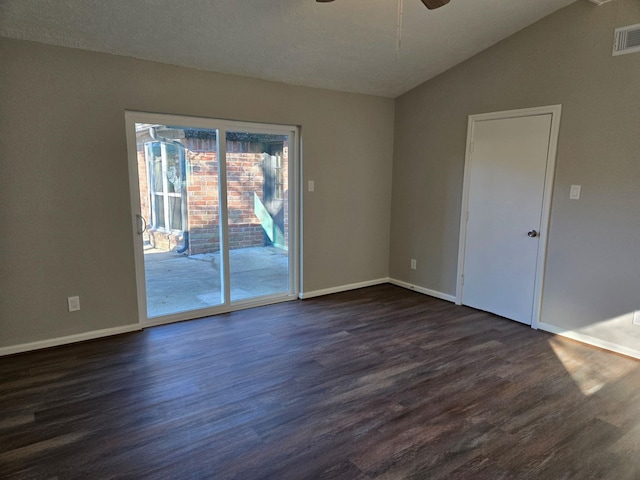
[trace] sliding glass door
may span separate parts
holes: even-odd
[[[291,127],[231,122],[207,119],[127,112],[126,116],[138,285],[141,322],[156,324],[219,313],[233,309],[297,298],[297,199],[295,190],[297,170],[296,128]]]
[[[230,281],[231,301],[238,301],[258,295],[267,295],[289,289],[289,274],[288,174],[289,135],[257,134],[244,131],[226,131],[226,170]]]

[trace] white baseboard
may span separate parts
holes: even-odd
[[[388,283],[404,288],[411,290],[430,296],[454,303],[455,303],[456,299],[455,295],[451,295],[447,294],[437,291],[421,287],[404,282],[396,279],[390,278]]]
[[[337,293],[339,293],[351,290],[373,286],[387,283],[391,282],[388,277],[378,279],[369,281],[350,284],[319,290],[299,293],[299,298],[304,299]]]
[[[141,324],[128,325],[93,331],[61,337],[28,343],[4,347],[0,347],[0,356],[8,355],[41,349],[100,338],[108,336],[142,330]]]
[[[568,338],[590,345],[621,354],[638,359],[640,359],[640,350],[638,350],[622,346],[615,343],[590,336],[574,330],[566,330],[554,325],[540,322],[538,325],[538,329],[564,337]]]

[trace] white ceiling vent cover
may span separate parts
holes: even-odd
[[[640,52],[640,24],[632,25],[615,29],[615,33],[613,56],[636,52]]]

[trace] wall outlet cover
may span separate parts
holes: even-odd
[[[580,199],[581,189],[581,185],[571,185],[570,190],[570,194],[569,198],[574,200],[578,200]]]
[[[79,296],[71,296],[73,297],[68,297],[68,306],[69,312],[78,311],[80,310],[80,303]]]
[[[635,325],[640,326],[640,310],[637,310],[634,312],[632,324],[633,323]]]

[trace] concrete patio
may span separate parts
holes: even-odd
[[[188,256],[179,254],[173,251],[160,250],[150,246],[145,246],[144,256],[145,264],[148,317],[154,317],[215,306],[222,304],[222,295],[220,273],[220,252]],[[235,301],[279,293],[289,292],[288,252],[277,247],[266,246],[230,250],[230,276],[231,300]]]

